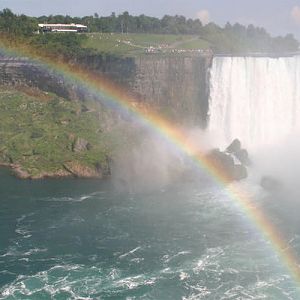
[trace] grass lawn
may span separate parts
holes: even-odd
[[[173,35],[151,34],[127,34],[105,33],[90,33],[86,42],[85,47],[93,48],[101,52],[107,52],[113,54],[124,56],[134,56],[144,54],[148,47],[160,48],[164,52],[170,52],[174,49],[192,50],[197,49],[208,49],[211,45],[206,41],[201,39],[197,36],[193,35]]]

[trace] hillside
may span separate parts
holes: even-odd
[[[0,112],[1,118],[0,141],[0,164],[13,167],[18,176],[24,178],[35,178],[63,176],[94,177],[102,178],[110,174],[110,156],[118,142],[122,141],[120,130],[114,131],[114,127],[110,125],[109,120],[110,116],[99,104],[91,102],[80,103],[73,101],[68,101],[55,95],[31,89],[14,90],[6,87],[1,87],[0,94]]]

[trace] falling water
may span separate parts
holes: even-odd
[[[271,58],[269,57],[215,57],[212,64],[210,78],[210,89],[209,110],[210,120],[209,127],[210,131],[223,138],[223,142],[228,142],[234,138],[240,138],[245,146],[249,148],[257,147],[274,144],[289,135],[299,128],[300,118],[300,56],[294,56],[292,57]]]

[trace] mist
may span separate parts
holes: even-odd
[[[285,198],[291,197],[295,199],[295,196],[300,196],[299,188],[300,168],[300,162],[299,158],[300,148],[300,132],[298,131],[297,133],[281,139],[278,142],[268,146],[261,147],[252,155],[253,163],[253,171],[259,176],[269,176],[277,180],[280,185],[280,189],[285,193]]]
[[[179,181],[190,180],[199,175],[199,171],[189,156],[180,149],[180,147],[164,137],[159,136],[155,132],[143,131],[138,138],[134,146],[127,151],[121,150],[116,156],[112,167],[113,181],[117,190],[132,192],[150,191],[163,189],[170,185]],[[213,141],[212,137],[202,130],[198,128],[184,129],[187,142],[193,146],[193,149],[197,149],[203,153],[207,151],[213,147]]]

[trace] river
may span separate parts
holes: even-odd
[[[299,289],[275,252],[270,242],[266,241],[253,223],[237,206],[222,187],[211,182],[196,180],[167,185],[164,189],[135,193],[119,192],[111,181],[68,179],[63,180],[21,181],[9,175],[9,171],[2,168],[0,176],[0,299],[207,299],[299,299]],[[272,198],[258,186],[248,181],[240,184],[251,193],[257,204],[268,209],[270,217],[278,226],[283,226],[292,248],[300,250],[300,241],[295,223],[286,223],[278,201]]]

